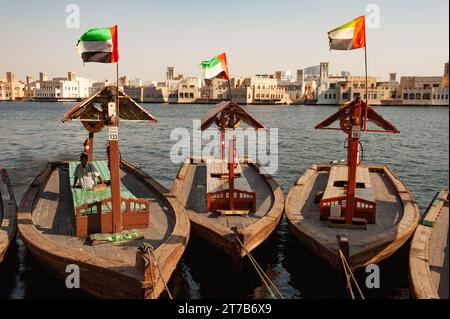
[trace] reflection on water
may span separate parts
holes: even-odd
[[[387,163],[413,193],[422,211],[426,208],[436,191],[448,185],[449,171],[449,142],[447,138],[449,125],[449,108],[411,108],[391,107],[378,110],[401,130],[401,134],[367,134],[362,137],[365,153],[365,161],[372,163]],[[86,134],[80,123],[76,122],[63,124],[59,119],[73,104],[61,103],[18,103],[0,103],[0,163],[7,168],[18,202],[31,182],[48,161],[75,160],[81,151]],[[268,126],[279,128],[279,168],[275,177],[286,195],[290,187],[302,173],[314,163],[344,159],[346,155],[344,147],[345,135],[339,132],[315,131],[314,126],[334,112],[335,107],[315,106],[248,106],[249,111]],[[336,273],[302,245],[289,231],[285,219],[264,244],[254,251],[254,256],[286,298],[333,298],[345,296]],[[202,241],[191,237],[188,247],[169,284],[172,294],[178,298],[270,298],[270,294],[248,261],[244,262],[241,273],[233,272],[229,258]],[[204,105],[170,105],[148,104],[143,106],[159,118],[157,125],[123,123],[120,133],[122,156],[138,166],[169,188],[179,169],[179,165],[170,162],[170,150],[175,142],[170,140],[171,129],[182,127],[192,130],[192,120],[200,118],[212,106]],[[71,298],[88,297],[79,291],[69,290],[31,256],[18,237],[4,263],[0,264],[0,298]],[[408,298],[408,244],[381,264],[381,289],[364,293],[370,298]],[[101,132],[95,141],[96,157],[106,158],[106,134]],[[359,282],[364,284],[365,274],[362,270],[357,275]]]

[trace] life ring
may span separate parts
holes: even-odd
[[[82,123],[84,127],[88,132],[93,133],[97,133],[101,132],[105,125],[104,121],[82,121]]]

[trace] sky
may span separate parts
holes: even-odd
[[[0,78],[5,78],[5,71],[13,71],[22,81],[27,74],[37,79],[39,71],[47,72],[50,77],[62,77],[72,70],[79,76],[100,80],[115,79],[115,66],[95,63],[83,64],[75,47],[80,36],[89,29],[119,25],[120,74],[152,81],[164,80],[167,66],[175,66],[177,73],[201,77],[200,62],[223,52],[227,53],[230,75],[272,74],[278,70],[290,70],[295,78],[295,71],[327,61],[331,72],[349,71],[354,75],[364,75],[364,50],[344,51],[329,51],[327,32],[362,15],[370,17],[375,26],[367,29],[367,49],[369,74],[387,79],[388,73],[395,72],[401,75],[442,75],[445,62],[449,61],[449,0],[410,1],[406,0],[307,0],[172,0],[168,1],[138,0],[119,1],[51,0],[32,1],[14,0],[0,0]],[[66,13],[66,7],[71,4],[76,4],[80,11],[79,28],[67,28],[66,21],[71,12]],[[376,5],[380,12],[373,10],[367,5]]]

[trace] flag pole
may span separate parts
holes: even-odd
[[[368,68],[367,49],[367,42],[365,39],[365,48],[364,46],[365,54],[365,67],[366,93],[366,107],[365,112],[364,127],[364,131],[368,130],[367,129],[367,124],[368,118],[367,120],[368,114],[368,109],[369,105],[368,100],[369,102],[368,85]]]
[[[112,218],[112,223],[113,233],[118,233],[122,231],[121,197],[120,192],[120,167],[119,144],[119,132],[118,132],[120,117],[120,113],[119,105],[120,101],[119,94],[119,63],[116,61],[116,86],[115,109],[115,115],[110,127],[110,129],[115,127],[115,129],[109,137],[109,152],[110,168],[111,186]]]
[[[232,99],[231,85],[229,75],[228,78],[228,84],[229,96],[229,100],[232,101],[233,97]]]

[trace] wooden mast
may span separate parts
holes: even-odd
[[[91,162],[93,161],[94,139],[94,134],[93,132],[89,132],[89,138],[87,142],[88,148],[88,161]]]
[[[361,101],[357,101],[354,108],[353,108],[350,120],[351,120],[351,128],[348,132],[348,150],[347,159],[348,171],[347,194],[347,200],[345,216],[346,224],[353,224],[353,218],[356,206],[356,179],[358,163],[359,145],[359,141],[361,129]],[[367,122],[367,119],[364,120]]]
[[[121,196],[120,193],[120,175],[119,164],[120,160],[119,155],[118,130],[119,126],[119,113],[120,109],[119,102],[119,63],[116,61],[116,92],[115,101],[114,113],[111,119],[111,123],[109,129],[109,162],[111,179],[112,205],[112,228],[114,233],[122,232]]]
[[[234,188],[235,190],[234,183],[234,167],[235,149],[234,134],[233,134],[230,139],[229,161],[229,165],[228,163],[229,169],[229,208],[232,212],[235,208],[234,201]]]

